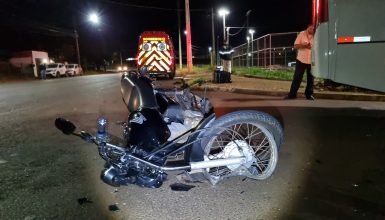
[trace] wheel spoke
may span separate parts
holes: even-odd
[[[252,146],[253,150],[255,147],[254,154],[257,154],[255,153],[261,149],[261,148],[265,146],[265,143],[264,143],[266,139],[266,136],[265,136],[260,145],[256,146]],[[266,143],[269,143],[268,139]]]
[[[209,142],[210,148],[206,151],[210,160],[215,159],[221,159],[233,157],[243,153],[243,156],[248,157],[247,162],[238,166],[234,165],[224,166],[206,169],[208,177],[211,181],[216,183],[222,179],[222,178],[236,174],[241,174],[246,170],[250,173],[249,177],[257,179],[264,179],[271,175],[272,170],[274,170],[275,162],[274,140],[271,133],[264,127],[258,123],[254,123],[252,120],[248,123],[240,123],[232,124],[226,127],[216,127],[218,133]]]
[[[225,175],[229,173],[229,169],[226,167],[222,167],[224,166],[220,167],[211,168],[209,172],[210,174],[214,174],[215,172],[215,176],[221,176]]]
[[[267,160],[258,160],[257,163],[267,163],[271,160],[269,159],[265,159]]]
[[[265,156],[270,153],[270,148],[266,148],[263,150],[259,151],[258,155],[256,152],[256,156],[259,158],[264,158],[264,156]],[[263,157],[259,157],[261,156],[259,155],[263,155]]]
[[[254,136],[262,133],[262,131],[261,131],[256,134],[253,134],[261,129],[258,129],[260,128],[253,126],[255,127],[255,131],[254,129],[250,132],[248,132],[248,136],[244,139],[246,139],[250,138]]]
[[[263,169],[261,168],[259,163],[256,163],[255,166],[256,166],[258,171],[263,172]]]

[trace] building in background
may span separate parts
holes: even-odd
[[[20,72],[20,73],[25,74],[32,74],[36,77],[38,77],[38,68],[40,64],[45,63],[49,63],[49,57],[47,52],[39,51],[21,51],[13,54],[9,61],[11,65],[21,71]]]

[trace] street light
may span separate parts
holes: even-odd
[[[222,16],[223,18],[223,30],[224,44],[228,44],[228,37],[226,35],[226,30],[225,26],[226,28],[225,18],[227,14],[228,16],[229,12],[226,8],[220,8],[218,12],[219,16]]]
[[[79,36],[77,30],[76,31],[76,26],[74,23],[74,32],[76,47],[77,57],[77,61],[80,66],[81,64],[80,54],[79,43],[79,39],[78,41]],[[93,12],[88,15],[88,21],[93,24],[96,25],[98,25],[100,22],[100,17],[97,13]]]
[[[94,12],[90,13],[92,14],[89,14],[88,20],[93,24],[98,25],[100,21],[99,15]]]
[[[212,47],[210,46],[209,45],[208,50],[210,58],[210,63],[212,67],[214,63],[212,62],[214,62],[212,54]]]
[[[253,35],[255,32],[255,30],[253,29],[249,29],[249,33],[251,36],[251,66],[253,66]]]

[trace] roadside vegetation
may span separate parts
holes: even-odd
[[[282,80],[292,80],[293,74],[293,70],[272,70],[254,67],[234,67],[232,71],[232,74],[246,77],[254,77],[267,79]],[[192,77],[205,78],[203,79],[210,78],[211,78],[214,70],[214,67],[213,67],[209,65],[200,65],[198,66],[193,66],[193,72],[191,76]],[[182,66],[184,67],[180,70],[177,65],[177,73],[179,76],[183,76],[188,75],[188,73],[187,66]],[[305,74],[304,79],[306,79],[306,75]]]
[[[194,66],[193,67],[193,73],[196,74],[210,74],[214,71],[214,67],[213,67],[209,65],[196,65]],[[179,65],[177,65],[176,68],[176,72],[178,76],[184,76],[188,74],[188,69],[186,65],[183,65],[182,69],[179,69]]]
[[[267,79],[284,80],[292,80],[293,75],[293,71],[291,70],[273,70],[265,69],[254,67],[234,67],[232,73],[232,74],[241,76],[250,77],[255,77]]]

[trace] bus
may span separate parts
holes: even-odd
[[[313,23],[315,27],[314,43],[312,51],[312,62],[313,74],[317,77],[330,80],[339,83],[382,92],[385,92],[385,0],[313,0]]]

